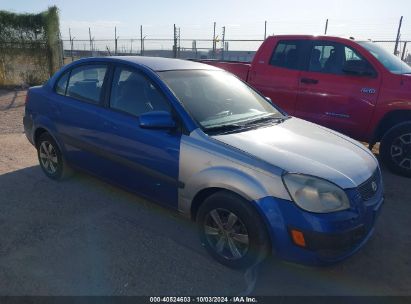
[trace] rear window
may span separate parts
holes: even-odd
[[[97,104],[99,103],[102,87],[107,69],[106,65],[85,65],[72,69],[71,74],[66,92],[66,96],[68,96],[84,101],[92,103]]]

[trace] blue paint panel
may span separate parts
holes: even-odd
[[[323,265],[332,264],[342,260],[350,256],[359,250],[367,241],[374,231],[374,225],[375,219],[378,215],[383,201],[382,191],[371,201],[366,203],[360,199],[356,190],[348,190],[347,193],[350,199],[352,208],[349,210],[325,214],[318,214],[307,212],[299,208],[294,202],[270,197],[266,197],[254,202],[265,221],[269,231],[272,241],[274,254],[275,254],[286,260],[311,265]],[[294,244],[291,238],[289,229],[293,228],[314,235],[320,239],[325,236],[340,235],[350,235],[351,231],[355,231],[359,227],[364,227],[364,234],[360,239],[347,249],[332,252],[331,247],[329,251],[324,250],[308,249],[300,247]]]

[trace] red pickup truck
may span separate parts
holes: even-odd
[[[411,67],[380,46],[370,41],[360,41],[327,36],[288,36],[273,36],[266,39],[260,47],[251,63],[204,60],[202,62],[227,70],[248,83],[291,115],[328,127],[361,141],[369,142],[370,148],[380,141],[380,159],[394,172],[411,177]]]

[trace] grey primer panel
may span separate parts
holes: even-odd
[[[190,217],[191,204],[196,194],[202,190],[208,188],[215,187],[227,189],[239,194],[250,201],[269,196],[290,200],[290,198],[283,184],[281,177],[283,170],[257,159],[250,155],[237,149],[224,144],[208,136],[198,129],[192,132],[189,136],[183,136],[181,141],[180,152],[179,179],[186,186],[179,190],[179,200],[178,205],[179,211]]]

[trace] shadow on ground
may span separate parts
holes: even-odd
[[[408,228],[411,211],[411,193],[410,180],[384,172],[387,199],[376,227],[376,233],[369,243],[356,255],[343,263],[327,268],[313,268],[284,263],[274,258],[270,258],[258,268],[255,276],[251,275],[246,283],[244,273],[225,268],[212,260],[199,243],[194,224],[171,211],[158,206],[87,175],[79,174],[66,182],[55,182],[45,178],[38,165],[0,175],[0,294],[6,295],[236,295],[244,293],[247,288],[255,295],[388,295],[411,294],[411,267],[410,263],[411,233]]]

